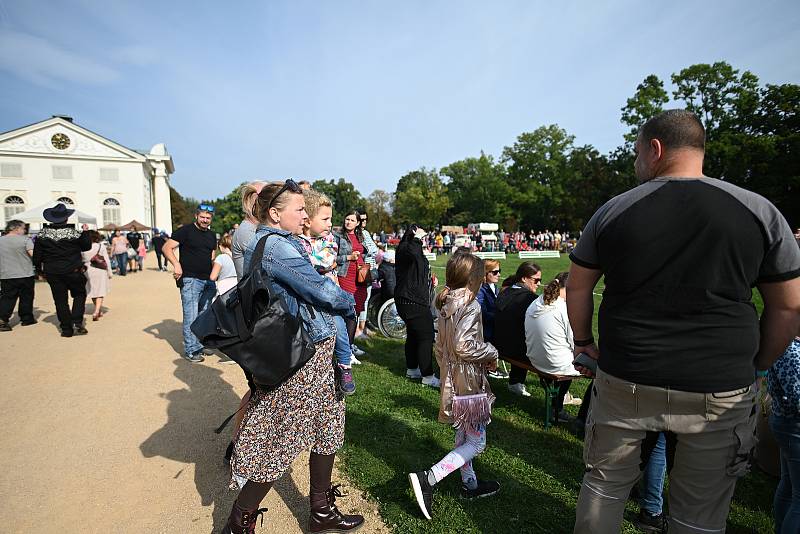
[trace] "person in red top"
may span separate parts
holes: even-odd
[[[341,288],[354,296],[356,316],[364,310],[367,296],[367,284],[358,284],[357,277],[359,267],[365,264],[364,260],[365,248],[362,242],[363,237],[360,226],[359,215],[355,210],[345,214],[341,232],[334,233],[338,246],[337,262],[338,266],[337,271]],[[346,319],[349,339],[352,346],[357,322]],[[363,351],[356,352],[354,348],[355,357],[363,355]]]

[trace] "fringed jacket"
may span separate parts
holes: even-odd
[[[441,377],[439,422],[454,424],[453,410],[454,397],[486,393],[487,410],[494,398],[486,376],[486,366],[498,359],[498,352],[492,344],[484,342],[480,306],[468,289],[463,288],[449,291],[438,317],[438,334],[435,350]],[[469,423],[477,423],[485,421],[465,421]]]

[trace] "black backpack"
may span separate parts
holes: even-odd
[[[249,271],[236,286],[220,296],[200,314],[190,327],[204,347],[218,349],[241,366],[244,370],[252,375],[255,383],[265,389],[275,388],[284,382],[312,358],[315,353],[315,346],[303,323],[299,313],[295,316],[290,313],[284,299],[272,291],[268,277],[260,268],[266,242],[272,234],[260,238],[250,262]]]

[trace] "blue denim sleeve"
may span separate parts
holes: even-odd
[[[353,296],[338,287],[330,278],[320,275],[313,267],[308,259],[303,257],[292,245],[285,241],[280,241],[273,245],[262,261],[263,268],[274,280],[291,289],[306,302],[325,311],[350,317],[355,317]]]

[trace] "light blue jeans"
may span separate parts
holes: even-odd
[[[334,352],[338,364],[348,366],[351,364],[352,349],[350,345],[349,338],[345,322],[343,317],[338,315],[333,316],[336,332],[336,338]]]
[[[779,447],[780,455],[781,477],[774,498],[774,510],[775,532],[779,534],[800,532],[800,419],[771,415],[769,423]]]
[[[640,507],[652,515],[657,515],[661,514],[663,505],[663,490],[666,468],[666,444],[665,433],[660,433],[643,473],[640,488]]]
[[[181,291],[181,295],[183,318],[183,327],[184,349],[185,354],[189,356],[203,349],[203,346],[191,330],[191,325],[197,317],[201,311],[205,310],[212,300],[216,292],[216,287],[213,281],[188,277],[184,276]]]

